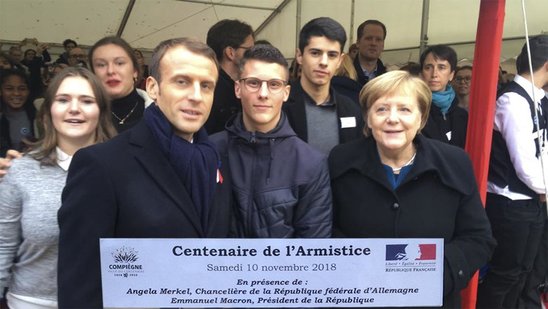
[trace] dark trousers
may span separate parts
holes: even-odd
[[[539,247],[543,230],[546,213],[544,208],[538,200],[511,200],[503,196],[488,193],[486,203],[486,211],[490,221],[494,237],[498,242],[489,265],[489,270],[484,279],[478,288],[478,295],[477,308],[517,308],[519,299],[527,278],[532,269]]]
[[[541,295],[541,290],[548,288],[548,217],[545,221],[544,231],[532,272],[529,274],[519,302],[519,308],[528,309],[538,309],[542,308],[540,299]]]

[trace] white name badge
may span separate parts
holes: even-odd
[[[342,117],[340,118],[341,124],[341,128],[352,128],[356,127],[356,118],[354,117]]]
[[[208,308],[213,307],[235,308],[332,307],[442,306],[443,290],[443,239],[101,239],[101,267],[103,302],[105,307],[121,308],[162,307]]]

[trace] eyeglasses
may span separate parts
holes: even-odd
[[[76,58],[81,59],[83,59],[87,56],[83,54],[73,54],[68,56],[71,58],[76,59]]]
[[[270,93],[275,94],[279,93],[283,89],[286,84],[287,86],[287,81],[281,80],[279,79],[263,80],[256,78],[251,77],[249,78],[243,78],[238,81],[243,82],[247,90],[251,92],[256,92],[261,88],[263,83],[266,83]]]
[[[455,81],[459,83],[465,81],[463,82],[469,83],[471,81],[471,77],[459,77],[461,76],[457,77],[456,76]]]

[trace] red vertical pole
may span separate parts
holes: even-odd
[[[474,56],[472,82],[470,96],[469,119],[467,133],[467,140],[465,149],[471,158],[482,201],[485,205],[487,182],[494,116],[501,48],[504,17],[505,13],[505,0],[481,0],[476,37],[476,43]],[[476,273],[466,289],[462,291],[462,308],[475,309],[477,296],[478,274]]]

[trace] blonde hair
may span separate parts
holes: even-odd
[[[341,65],[340,66],[337,70],[335,74],[336,76],[340,76],[347,77],[355,81],[358,81],[358,76],[355,68],[353,62],[353,60],[349,54],[344,54],[342,57]]]
[[[417,101],[419,109],[421,113],[421,123],[419,131],[425,126],[430,109],[432,94],[429,88],[423,80],[418,77],[412,76],[409,72],[397,70],[380,75],[368,82],[361,91],[359,97],[359,101],[365,121],[369,111],[374,102],[382,97],[392,95],[400,95],[413,96]],[[369,136],[372,132],[366,125],[364,128],[364,135]]]

